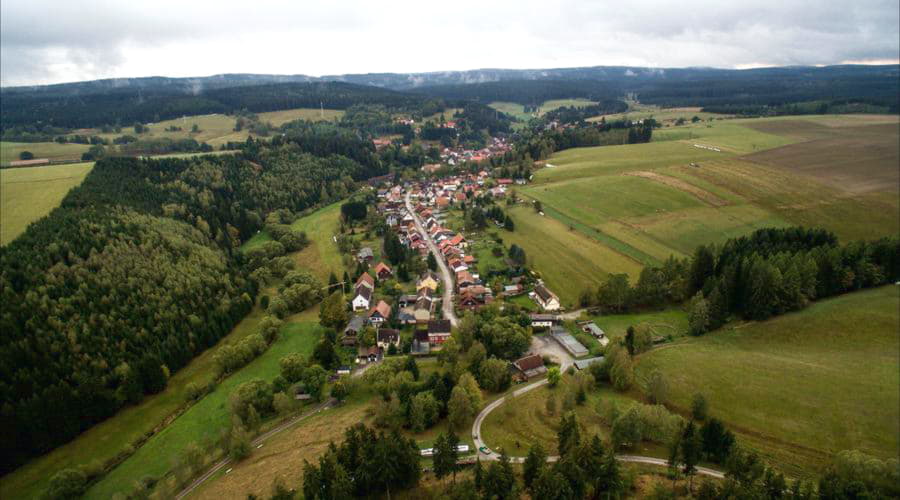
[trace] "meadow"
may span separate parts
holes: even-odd
[[[264,353],[247,365],[219,383],[212,392],[203,397],[183,414],[150,439],[131,456],[90,488],[84,498],[108,499],[118,492],[127,493],[136,479],[147,477],[159,478],[169,472],[179,456],[190,442],[201,443],[217,439],[223,431],[227,430],[231,421],[228,405],[229,394],[241,383],[255,379],[271,380],[280,372],[278,360],[290,353],[299,352],[308,358],[321,334],[321,327],[307,315],[302,321],[288,319],[278,338]]]
[[[59,204],[71,188],[80,184],[93,166],[93,162],[76,164],[0,169],[0,245],[7,244],[24,231],[28,225],[46,215]]]
[[[898,335],[900,331],[900,286],[887,286],[816,302],[804,310],[758,323],[737,323],[701,337],[687,337],[674,344],[648,352],[640,357],[636,369],[638,380],[645,380],[653,370],[662,371],[669,383],[671,405],[687,414],[693,394],[702,392],[709,402],[711,415],[724,421],[738,436],[738,440],[759,451],[769,463],[792,475],[805,477],[815,475],[834,453],[847,449],[857,449],[882,458],[896,458],[900,450],[900,397],[896,389],[900,385]]]
[[[544,101],[538,109],[536,113],[524,112],[524,105],[519,103],[498,101],[489,103],[489,106],[501,112],[512,116],[521,121],[526,122],[536,115],[539,116],[556,109],[563,107],[585,107],[596,103],[596,101],[580,98],[572,98],[568,99],[559,99]]]
[[[52,160],[79,160],[84,152],[88,151],[90,145],[78,144],[61,144],[54,142],[40,142],[26,143],[2,141],[0,144],[0,164],[5,164],[9,162],[19,160],[20,153],[27,151],[32,153],[35,159],[46,158]]]
[[[635,266],[617,267],[622,261],[595,256],[593,263],[565,271],[566,255],[585,248],[585,239],[595,248],[604,248],[640,266],[657,265],[670,256],[687,257],[698,245],[723,242],[761,228],[800,225],[820,226],[833,231],[844,241],[897,234],[900,229],[900,205],[895,194],[900,184],[897,118],[804,116],[791,119],[763,119],[719,120],[656,130],[652,143],[572,149],[553,154],[535,174],[532,184],[517,190],[527,201],[540,200],[544,214],[570,230],[565,238],[559,230],[537,238],[521,238],[516,241],[530,255],[536,255],[535,265],[557,294],[570,300],[589,284],[605,279],[605,272],[625,272],[635,276]],[[526,234],[537,234],[534,218],[518,210]],[[554,226],[548,222],[539,223],[549,229]]]

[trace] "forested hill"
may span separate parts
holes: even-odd
[[[246,155],[209,156],[190,159],[141,160],[133,158],[110,158],[99,161],[80,187],[74,189],[54,211],[0,251],[0,428],[1,473],[66,441],[119,409],[165,387],[166,378],[225,335],[251,309],[257,287],[248,277],[249,267],[234,248],[262,227],[273,214],[293,213],[347,196],[356,186],[354,179],[368,176],[364,166],[343,156],[312,156],[293,143],[275,147],[248,147]]]
[[[262,112],[305,107],[341,109],[360,104],[380,104],[400,110],[418,109],[428,104],[426,98],[385,89],[340,82],[303,82],[223,85],[208,87],[185,81],[162,79],[155,84],[141,80],[143,84],[117,86],[72,84],[44,87],[3,89],[0,116],[0,129],[28,126],[40,128],[47,126],[67,128],[93,127],[118,124],[127,126],[136,122],[145,123],[191,115],[215,113],[230,113],[241,110]],[[432,103],[433,112],[441,110],[442,102]]]

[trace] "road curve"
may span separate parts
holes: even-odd
[[[270,438],[282,432],[302,420],[308,417],[316,414],[333,406],[336,400],[329,399],[313,408],[307,412],[296,416],[282,423],[258,437],[251,442],[251,447],[255,448],[263,443]],[[175,499],[180,500],[191,493],[195,489],[231,462],[231,458],[225,458],[215,464],[204,474],[196,479],[176,495]]]
[[[490,413],[505,402],[506,395],[487,405],[476,417],[472,429],[472,436],[477,455],[482,460],[498,460],[500,456],[495,453],[486,454],[480,451],[481,447],[489,448],[481,438],[481,427],[483,422]],[[662,466],[668,466],[667,460],[658,458],[634,455],[616,455],[616,459],[622,462],[638,463]],[[511,393],[512,397],[516,397],[548,384],[549,379],[545,378],[516,390]],[[721,479],[725,477],[722,472],[703,467],[697,467],[697,473]],[[525,457],[516,457],[510,456],[510,461],[514,463],[520,463],[524,462]],[[547,462],[554,462],[558,460],[559,456],[549,456]]]
[[[408,191],[405,196],[405,204],[407,209],[413,218],[416,228],[425,241],[430,251],[435,257],[443,279],[444,286],[442,302],[443,318],[450,320],[452,327],[458,326],[458,319],[455,314],[454,308],[453,295],[454,284],[452,276],[442,256],[432,240],[430,235],[424,228],[423,224],[418,215],[413,209],[410,199],[410,194]]]

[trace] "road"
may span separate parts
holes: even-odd
[[[429,233],[425,230],[422,222],[418,215],[413,209],[410,199],[410,193],[406,192],[405,203],[407,209],[412,216],[417,230],[424,239],[430,251],[434,256],[437,262],[443,282],[443,293],[442,302],[443,318],[450,320],[452,327],[458,326],[458,319],[455,314],[454,308],[453,295],[454,283],[453,278],[442,256],[434,242],[432,240]]]
[[[480,451],[481,447],[489,448],[481,438],[481,427],[483,422],[490,413],[505,402],[506,397],[495,400],[488,405],[477,415],[472,428],[472,437],[478,456],[483,460],[499,460],[499,455],[493,452],[486,454]],[[616,459],[622,462],[628,462],[664,466],[668,466],[667,460],[654,457],[631,455],[616,455]],[[547,384],[549,379],[545,378],[511,392],[512,397],[517,397]],[[703,467],[697,467],[697,473],[721,479],[725,477],[722,472]],[[514,463],[520,463],[524,462],[525,457],[510,457],[510,461]],[[558,460],[559,456],[550,456],[547,461],[554,462]]]
[[[250,445],[253,450],[272,437],[280,433],[304,419],[334,406],[336,402],[334,399],[330,399],[312,408],[307,412],[292,418],[282,423],[253,440]],[[208,471],[191,483],[176,496],[176,500],[182,499],[223,468],[231,463],[231,458],[226,458],[213,465]]]

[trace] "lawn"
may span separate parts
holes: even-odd
[[[93,166],[93,162],[76,164],[0,169],[0,245],[7,244],[24,231],[29,224],[48,214],[52,209],[57,207],[71,188],[80,184]]]
[[[134,480],[148,476],[159,478],[168,472],[179,455],[190,442],[202,442],[215,439],[230,425],[228,402],[229,394],[241,383],[258,378],[271,381],[279,372],[279,358],[296,351],[309,356],[321,332],[319,325],[314,321],[288,322],[284,327],[278,339],[261,355],[246,366],[221,382],[214,391],[203,398],[172,423],[145,443],[137,452],[88,490],[86,498],[109,499],[116,493],[129,491]]]
[[[549,100],[542,103],[539,109],[539,113],[542,114],[564,107],[570,107],[583,108],[597,103],[598,102],[582,98],[571,98],[569,99],[561,99]]]
[[[550,289],[556,293],[564,304],[570,307],[576,304],[579,293],[586,288],[595,289],[611,273],[626,272],[635,281],[642,267],[640,263],[568,227],[552,217],[539,215],[530,207],[520,205],[507,210],[515,224],[515,231],[503,233],[505,244],[517,244],[525,250],[529,265],[534,269],[538,270]]]
[[[686,332],[688,327],[687,315],[685,311],[677,306],[657,311],[651,311],[628,314],[602,315],[591,318],[604,332],[609,339],[614,340],[624,339],[628,327],[644,323],[651,325],[655,331],[662,335],[680,335]]]
[[[35,142],[31,143],[9,142],[0,142],[0,163],[5,163],[19,160],[19,154],[24,151],[28,151],[33,153],[35,159],[40,159],[45,158],[55,160],[69,159],[70,160],[77,160],[81,158],[82,153],[86,152],[90,147],[89,145],[79,144],[61,144],[54,142]]]
[[[667,347],[651,351],[640,358],[637,368],[638,379],[644,379],[654,370],[661,370],[668,379],[672,404],[686,412],[694,393],[703,392],[709,402],[711,414],[721,419],[738,434],[739,439],[760,451],[768,461],[791,475],[814,476],[836,451],[858,449],[881,458],[896,458],[900,450],[900,396],[896,389],[900,385],[898,335],[900,331],[900,286],[886,286],[881,288],[853,293],[815,303],[804,310],[762,322],[733,325],[698,338],[689,338]]]
[[[202,386],[213,380],[214,372],[213,356],[223,345],[235,343],[257,330],[257,325],[264,315],[262,310],[257,307],[235,327],[233,331],[216,345],[195,358],[184,368],[173,374],[163,392],[146,398],[140,404],[126,408],[81,434],[74,440],[28,463],[0,480],[0,498],[38,498],[45,489],[51,476],[60,470],[90,463],[94,461],[102,463],[114,457],[147,433],[152,431],[184,404],[186,386],[191,383]]]

